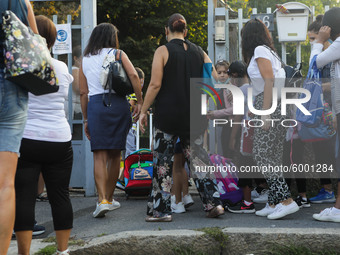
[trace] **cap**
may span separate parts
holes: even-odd
[[[229,75],[235,73],[239,74],[238,75],[238,77],[244,77],[246,74],[246,66],[244,62],[242,61],[234,61],[234,63],[233,61],[229,67],[228,72]]]

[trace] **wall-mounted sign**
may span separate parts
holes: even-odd
[[[60,24],[56,25],[57,33],[57,38],[54,46],[53,47],[53,54],[57,54],[58,55],[72,53],[72,41],[71,24],[69,23],[67,24]]]

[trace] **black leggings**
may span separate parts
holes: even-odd
[[[16,214],[14,231],[20,231],[33,230],[35,215],[35,203],[37,194],[38,178],[41,171],[46,185],[47,193],[52,210],[53,221],[55,230],[64,230],[72,228],[73,220],[73,212],[71,202],[69,198],[69,183],[71,174],[73,159],[73,152],[71,142],[49,142],[26,139],[23,139],[21,144],[20,153],[15,181],[16,199]]]

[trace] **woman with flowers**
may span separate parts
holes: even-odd
[[[153,59],[151,79],[142,108],[140,122],[143,133],[147,122],[147,110],[156,98],[155,109],[154,154],[154,162],[153,187],[152,192],[149,198],[146,222],[167,222],[172,221],[171,202],[171,193],[172,169],[175,143],[179,136],[186,161],[190,159],[191,167],[200,164],[209,165],[209,158],[207,153],[203,148],[203,134],[207,126],[207,118],[196,111],[199,107],[189,108],[200,100],[200,94],[195,94],[199,89],[191,89],[190,78],[202,77],[203,64],[211,61],[201,48],[185,39],[187,32],[185,17],[178,13],[172,15],[169,19],[165,31],[168,43],[164,46],[159,47],[156,51]],[[224,213],[216,184],[204,174],[198,174],[194,173],[193,177],[208,217],[217,217]],[[193,99],[191,93],[196,95]]]

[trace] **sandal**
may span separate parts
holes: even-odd
[[[207,213],[206,217],[211,218],[217,218],[219,216],[224,214],[225,213],[224,208],[220,205],[219,205],[215,207],[208,212]]]
[[[171,222],[172,220],[172,216],[170,215],[165,215],[167,216],[159,217],[147,216],[145,219],[146,222]]]
[[[48,197],[46,193],[42,193],[38,195],[37,194],[36,201],[39,202],[48,202],[48,200],[49,202]]]

